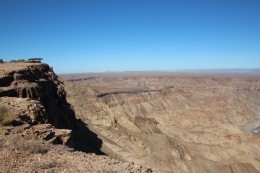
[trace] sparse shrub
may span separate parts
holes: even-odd
[[[9,63],[16,63],[18,61],[16,60],[10,60]]]
[[[17,62],[25,62],[25,59],[18,59]]]
[[[19,146],[20,150],[25,151],[27,151],[34,154],[44,154],[48,152],[48,148],[46,147],[42,144],[34,140],[28,140],[30,141],[25,141]]]
[[[42,169],[49,169],[54,168],[58,166],[58,162],[54,161],[51,162],[43,163],[38,166]]]
[[[6,107],[2,106],[0,106],[0,125],[7,125],[11,123],[12,119],[12,117],[9,111]]]
[[[51,160],[47,162],[39,162],[41,163],[31,165],[31,168],[29,172],[55,172],[51,169],[58,167],[59,167],[60,164],[58,162],[54,160]],[[45,170],[47,171],[42,171]]]
[[[24,152],[28,152],[34,154],[43,154],[47,153],[49,149],[38,141],[36,140],[28,140],[24,138],[20,137],[22,136],[15,135],[15,136],[10,137],[8,141],[6,142],[6,146],[7,146],[16,150]]]

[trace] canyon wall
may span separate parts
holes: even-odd
[[[157,168],[161,172],[231,172],[260,172],[260,141],[259,134],[252,134],[251,130],[259,125],[260,109],[260,75],[242,75],[188,74],[154,73],[116,73],[114,74],[85,74],[67,76],[66,90],[68,91],[68,101],[74,106],[77,116],[90,125],[89,128],[99,135],[103,142],[102,151],[113,157]]]
[[[35,114],[27,119],[35,123],[49,123],[53,125],[57,128],[67,128],[72,129],[75,125],[76,117],[75,119],[74,113],[70,106],[66,100],[66,93],[64,90],[63,83],[59,80],[57,76],[50,67],[46,64],[39,64],[35,65],[28,65],[27,67],[15,70],[10,69],[1,74],[0,83],[0,97],[3,99],[10,100],[10,105],[13,99],[13,105],[18,99],[21,103],[22,100],[26,101],[30,100],[34,100],[36,107],[31,109],[31,113]],[[19,104],[16,105],[19,106]]]
[[[66,94],[63,83],[54,72],[47,64],[33,63],[4,63],[0,65],[0,172],[64,172],[68,173],[81,172],[81,173],[90,172],[152,172],[152,169],[143,167],[143,166],[116,160],[104,155],[100,150],[103,142],[91,131],[85,123],[75,117],[75,113],[73,109],[66,99]]]

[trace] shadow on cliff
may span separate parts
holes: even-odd
[[[67,128],[72,130],[70,138],[70,142],[66,145],[76,150],[76,151],[80,151],[88,153],[94,153],[98,155],[104,155],[106,154],[101,151],[102,144],[102,140],[93,132],[92,132],[82,120],[76,118],[75,112],[71,106],[67,101],[65,97],[61,105],[60,103],[60,110],[62,110],[61,114],[62,114],[64,119],[62,124],[60,124],[62,121],[60,118],[59,123],[58,125],[57,123],[56,126],[58,128]],[[55,126],[55,122],[54,125]]]
[[[98,138],[98,136],[88,128],[86,124],[76,118],[75,112],[71,106],[66,99],[66,92],[64,89],[64,83],[58,79],[58,77],[53,71],[53,69],[46,64],[37,64],[35,65],[29,65],[23,68],[9,72],[4,76],[0,78],[0,97],[10,97],[25,98],[37,101],[37,103],[40,102],[39,105],[34,104],[33,109],[28,106],[29,111],[33,112],[34,116],[34,123],[31,122],[31,117],[21,115],[19,118],[21,121],[14,121],[15,125],[21,125],[22,123],[41,124],[46,124],[44,123],[52,124],[55,128],[64,129],[71,129],[72,131],[70,139],[67,145],[79,151],[95,153],[99,155],[104,154],[101,150],[102,144],[102,140]],[[5,87],[2,92],[1,88]]]
[[[70,142],[66,145],[75,149],[76,150],[84,152],[94,153],[98,155],[106,155],[101,150],[102,144],[102,140],[98,138],[96,134],[90,130],[84,122],[76,118],[75,113],[71,105],[67,102],[66,97],[66,93],[62,88],[61,90],[56,83],[50,83],[52,84],[44,85],[42,93],[46,93],[40,97],[43,104],[47,111],[47,121],[51,124],[58,128],[67,129],[71,129],[72,131],[70,139]]]
[[[47,121],[51,124],[55,126],[56,128],[67,129],[71,129],[72,131],[70,139],[68,144],[65,144],[68,146],[75,149],[75,150],[90,153],[94,153],[98,155],[104,155],[106,154],[101,151],[102,144],[102,140],[98,138],[98,136],[88,128],[86,124],[79,119],[76,118],[75,113],[75,112],[69,103],[67,102],[65,94],[56,95],[56,92],[52,93],[49,91],[50,95],[45,95],[45,97],[42,97],[42,102],[44,105],[47,111]]]
[[[71,147],[78,151],[80,151],[90,153],[94,153],[98,155],[104,155],[106,154],[101,151],[102,144],[102,140],[98,138],[97,134],[96,134],[89,129],[85,123],[80,120],[76,120],[75,126],[76,127],[72,129],[72,133],[71,137],[72,141],[72,146],[69,147]]]

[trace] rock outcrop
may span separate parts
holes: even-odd
[[[146,168],[141,165],[116,160],[104,155],[100,156],[92,154],[75,151],[63,145],[52,145],[55,144],[61,144],[66,141],[70,130],[60,129],[56,129],[52,126],[48,124],[39,124],[31,127],[25,124],[16,127],[10,126],[0,127],[0,172],[7,173],[43,172],[53,172],[76,173],[74,172],[83,173],[118,172],[127,173],[131,172],[136,173],[152,173],[153,169]]]
[[[100,150],[102,142],[94,132],[90,131],[85,123],[75,117],[75,113],[73,109],[66,99],[66,93],[64,89],[64,84],[47,64],[11,63],[13,64],[0,64],[0,172],[141,172],[152,172],[152,170],[133,163],[129,163],[109,158]]]
[[[21,103],[22,99],[16,99],[19,98],[24,98],[23,100],[25,102],[34,100],[35,103],[28,103],[27,105],[29,111],[34,112],[34,117],[31,116],[30,118],[33,123],[49,123],[58,128],[68,128],[72,129],[75,125],[76,120],[73,111],[69,105],[66,100],[66,93],[64,90],[63,83],[59,80],[57,76],[50,67],[46,64],[35,64],[33,65],[29,65],[25,68],[17,70],[6,71],[0,79],[0,97],[9,97],[9,104],[15,104],[18,100]],[[18,102],[17,105],[21,105]],[[33,107],[30,105],[36,105]],[[11,100],[12,98],[13,102]]]
[[[50,124],[56,129],[54,133],[49,132],[52,139],[59,138],[59,134],[63,133],[62,129],[69,129],[67,136],[69,136],[69,142],[65,142],[62,140],[58,143],[63,143],[77,150],[88,152],[93,152],[97,154],[103,154],[100,150],[100,146],[102,145],[102,141],[98,138],[96,134],[90,131],[87,126],[80,120],[76,119],[74,110],[73,109],[66,99],[66,91],[65,93],[63,82],[59,80],[57,75],[53,71],[47,64],[36,64],[17,63],[13,64],[1,64],[3,71],[0,71],[0,98],[1,108],[9,111],[0,117],[0,124],[17,126],[25,124],[32,126],[39,124]]]

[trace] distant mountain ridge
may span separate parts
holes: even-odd
[[[217,69],[187,69],[169,70],[135,70],[117,71],[113,71],[95,72],[84,72],[76,73],[78,72],[72,73],[62,73],[58,74],[59,76],[66,75],[73,75],[92,74],[109,74],[128,73],[168,73],[206,73],[226,74],[260,74],[260,68],[251,68],[253,69],[247,68],[233,68],[235,69],[229,68],[221,68]]]
[[[173,72],[186,72],[203,73],[228,73],[245,74],[260,74],[260,68],[250,69],[237,68],[233,69],[228,69],[222,68],[224,69],[193,69],[181,70],[177,70]]]

